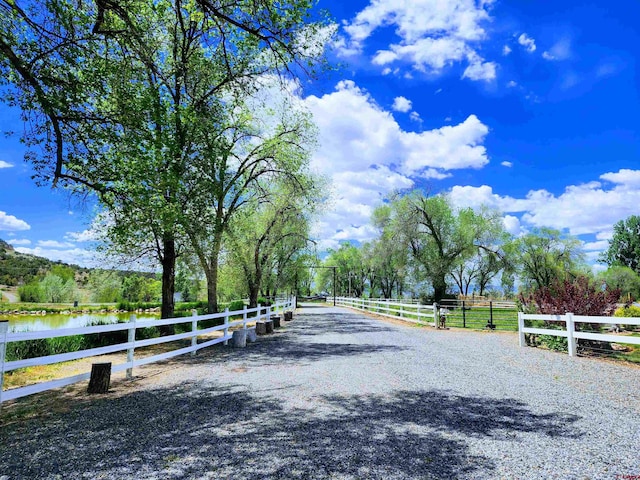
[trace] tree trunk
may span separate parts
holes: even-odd
[[[259,293],[259,289],[257,285],[253,283],[252,283],[248,285],[249,287],[249,309],[257,307],[257,301]]]
[[[215,238],[211,250],[208,260],[208,264],[205,272],[207,283],[207,307],[208,313],[218,313],[217,290],[217,283],[219,267],[219,256],[221,245],[221,238]]]
[[[175,240],[172,238],[163,238],[163,245],[162,272],[162,295],[161,318],[172,318],[174,314],[174,310],[175,304],[174,300],[175,286],[175,269],[176,259]]]
[[[440,302],[444,297],[446,293],[446,289],[447,287],[445,278],[444,277],[433,279],[434,297],[434,302]]]

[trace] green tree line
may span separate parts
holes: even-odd
[[[487,208],[455,208],[446,194],[428,195],[421,191],[414,191],[403,195],[396,195],[375,209],[371,220],[378,230],[377,238],[357,246],[346,242],[330,252],[323,265],[336,267],[336,294],[343,295],[381,297],[401,297],[407,294],[437,301],[449,296],[491,293],[513,299],[517,293],[537,292],[581,278],[611,290],[619,290],[624,300],[640,298],[640,236],[638,216],[617,223],[609,247],[600,260],[609,267],[596,275],[586,262],[581,240],[552,228],[537,228],[517,237],[505,231],[500,212]],[[317,273],[318,288],[333,293],[333,271],[325,268]]]

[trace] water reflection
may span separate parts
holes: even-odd
[[[127,322],[132,314],[128,313],[117,313],[105,314],[91,313],[83,314],[80,313],[76,314],[57,314],[35,315],[28,314],[22,315],[9,315],[3,314],[1,320],[9,320],[9,332],[34,331],[64,328],[75,328],[89,325],[98,321],[105,323]],[[158,319],[161,315],[145,313],[146,314],[136,314],[138,320]]]

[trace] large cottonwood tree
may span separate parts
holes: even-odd
[[[31,127],[25,134],[25,141],[31,148],[26,158],[32,162],[38,182],[68,185],[97,193],[100,201],[113,212],[115,241],[138,236],[146,237],[163,269],[163,317],[172,316],[175,271],[182,212],[187,209],[190,197],[182,182],[202,139],[202,131],[221,129],[216,113],[224,109],[225,100],[233,93],[254,91],[254,80],[270,73],[282,78],[315,65],[323,37],[319,32],[323,25],[308,23],[310,1],[238,0],[222,4],[205,0],[199,2],[176,0],[112,2],[72,1],[0,0],[0,70],[5,101],[21,108]]]

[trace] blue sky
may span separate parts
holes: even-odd
[[[319,0],[318,8],[328,10],[337,24],[331,55],[342,67],[316,82],[303,81],[300,95],[319,127],[319,148],[312,161],[314,169],[333,179],[333,200],[314,230],[323,247],[334,247],[344,240],[370,240],[376,233],[368,222],[371,211],[389,192],[401,188],[424,188],[434,193],[447,191],[458,206],[477,206],[484,203],[503,211],[506,226],[515,236],[545,225],[579,236],[591,261],[606,247],[614,223],[640,211],[640,123],[639,74],[640,34],[637,27],[640,5],[636,0],[591,2],[559,0],[552,2],[466,0],[356,1]],[[18,139],[0,137],[0,235],[22,251],[86,265],[94,255],[84,241],[94,211],[49,188],[34,186]],[[0,106],[0,130],[22,131],[19,113]]]

